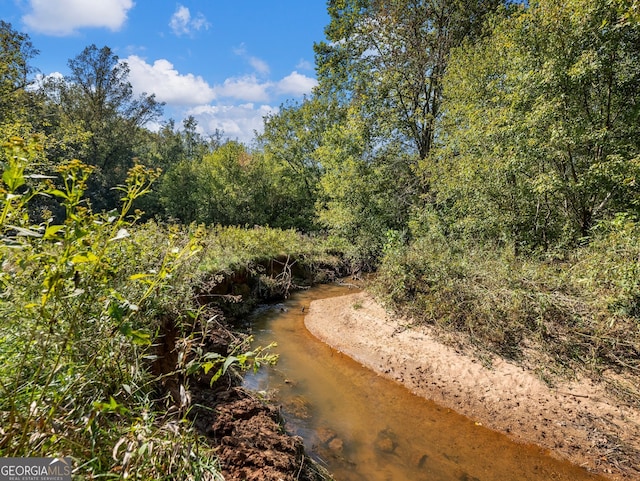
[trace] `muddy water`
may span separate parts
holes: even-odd
[[[304,311],[312,300],[354,293],[343,286],[326,285],[298,293],[285,303],[265,308],[256,315],[253,330],[257,345],[265,345],[276,340],[280,359],[277,365],[246,376],[245,384],[250,388],[265,392],[282,407],[287,431],[303,437],[308,452],[333,473],[337,481],[562,481],[601,480],[582,469],[554,459],[538,448],[513,443],[504,436],[489,430],[464,417],[414,395],[397,383],[383,378],[317,340],[304,327]]]

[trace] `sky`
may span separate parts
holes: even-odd
[[[69,74],[67,63],[89,45],[108,46],[130,69],[129,79],[136,94],[155,94],[158,101],[165,102],[164,121],[172,117],[180,127],[183,119],[191,115],[197,119],[200,132],[207,135],[218,129],[228,138],[250,144],[255,131],[262,132],[263,116],[277,112],[282,103],[301,100],[316,85],[313,44],[324,40],[324,28],[329,22],[325,0],[121,0],[0,0],[0,19],[12,24],[13,29],[28,34],[35,48],[41,52],[30,62],[43,75]]]

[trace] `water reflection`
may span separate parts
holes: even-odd
[[[477,425],[473,421],[414,395],[400,385],[381,377],[315,339],[304,327],[304,312],[312,300],[354,293],[349,288],[326,284],[297,294],[285,303],[263,310],[256,317],[253,330],[257,344],[265,345],[277,340],[280,360],[277,366],[248,374],[244,383],[251,389],[267,392],[282,407],[287,430],[303,437],[308,453],[334,473],[336,481],[396,481],[400,480],[433,481],[557,481],[603,480],[579,468],[552,458],[539,448],[513,443],[504,436]]]

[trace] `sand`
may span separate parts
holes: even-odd
[[[334,348],[380,374],[401,383],[414,393],[460,413],[489,428],[506,434],[517,442],[535,444],[549,450],[551,455],[566,460],[614,480],[640,480],[640,409],[626,404],[607,393],[604,387],[587,378],[554,384],[551,388],[532,371],[499,358],[481,362],[475,356],[463,353],[438,341],[430,326],[409,326],[407,320],[392,318],[366,291],[351,295],[313,301],[305,318],[305,325],[312,334]]]

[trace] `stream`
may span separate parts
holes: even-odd
[[[469,419],[415,395],[399,384],[382,377],[314,338],[304,327],[304,313],[312,300],[355,293],[353,289],[337,285],[322,285],[295,294],[283,304],[264,306],[256,312],[252,325],[255,344],[265,346],[274,341],[279,345],[273,350],[280,355],[278,365],[245,375],[245,387],[263,393],[282,407],[287,432],[303,437],[307,453],[331,472],[337,481],[558,481],[603,480],[571,464],[557,460],[538,447],[514,443],[505,436],[485,428]]]

